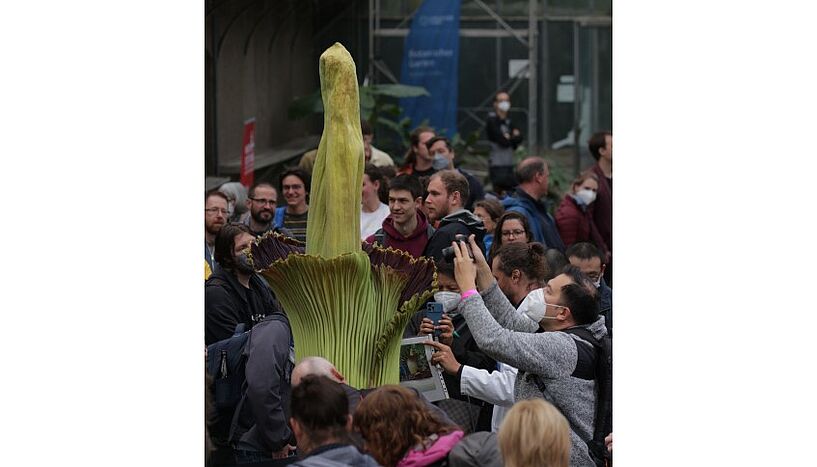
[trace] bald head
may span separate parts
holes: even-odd
[[[331,362],[321,357],[306,357],[299,362],[295,367],[291,375],[291,385],[294,387],[300,383],[301,379],[308,375],[315,375],[324,376],[339,383],[345,384],[346,380],[338,371]]]
[[[546,195],[548,191],[548,184],[549,170],[547,162],[543,158],[537,157],[529,157],[524,159],[517,165],[516,174],[520,187],[534,198],[539,198]]]

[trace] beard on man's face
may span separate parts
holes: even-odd
[[[217,235],[225,224],[223,223],[214,223],[205,226],[208,233],[212,235]]]
[[[269,223],[272,219],[274,215],[274,210],[264,207],[257,211],[251,209],[251,216],[254,221],[258,223],[263,224]]]

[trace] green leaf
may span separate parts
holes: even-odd
[[[288,118],[291,120],[295,120],[305,118],[315,114],[322,114],[324,110],[320,91],[318,90],[312,94],[294,99],[290,104],[288,108]]]
[[[378,120],[378,124],[380,124],[386,127],[391,129],[400,135],[402,135],[404,130],[403,126],[400,125],[391,120],[386,119],[384,118],[385,119],[380,119]]]
[[[367,114],[371,113],[375,107],[376,103],[375,98],[368,88],[369,87],[361,87],[359,96],[360,98],[360,104],[361,112]]]
[[[399,116],[401,111],[399,107],[397,105],[393,104],[383,104],[381,107],[381,112],[384,114],[389,115],[395,118]]]

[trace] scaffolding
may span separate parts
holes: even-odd
[[[550,136],[550,98],[546,81],[549,67],[546,39],[548,23],[556,21],[568,21],[573,23],[574,47],[573,93],[574,119],[572,127],[573,141],[569,142],[570,136],[558,144],[575,146],[574,170],[578,172],[581,145],[577,143],[583,130],[587,131],[591,125],[596,130],[600,124],[598,116],[599,101],[597,92],[590,93],[591,103],[582,102],[584,78],[581,68],[582,56],[578,46],[581,28],[610,28],[612,23],[611,17],[602,15],[573,14],[548,7],[547,0],[527,0],[527,16],[500,15],[502,0],[495,0],[493,8],[481,0],[462,0],[463,5],[476,6],[482,15],[461,16],[459,34],[461,38],[496,38],[495,66],[498,85],[475,106],[458,106],[458,128],[470,120],[482,127],[486,123],[479,113],[488,111],[497,91],[504,90],[511,94],[527,81],[527,105],[515,107],[516,111],[522,113],[527,121],[526,143],[529,154],[538,154],[553,147]],[[383,0],[369,0],[368,31],[368,66],[366,80],[371,83],[398,83],[399,79],[382,57],[382,39],[387,38],[406,38],[409,32],[408,24],[418,10],[419,6],[403,18],[389,17],[388,21],[398,24],[384,27]],[[503,81],[500,78],[503,62],[500,39],[511,38],[527,51],[527,60]],[[599,88],[599,74],[594,72],[589,85],[595,90]],[[583,110],[588,104],[593,121],[582,122],[582,117],[589,118]],[[486,21],[490,21],[495,28],[485,27]],[[519,27],[526,22],[527,28]]]

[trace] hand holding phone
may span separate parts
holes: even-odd
[[[432,321],[435,328],[439,325],[439,321],[441,320],[443,312],[443,307],[442,303],[434,302],[428,302],[426,310],[426,317]],[[438,340],[441,332],[439,329],[434,329],[433,335],[435,340]]]

